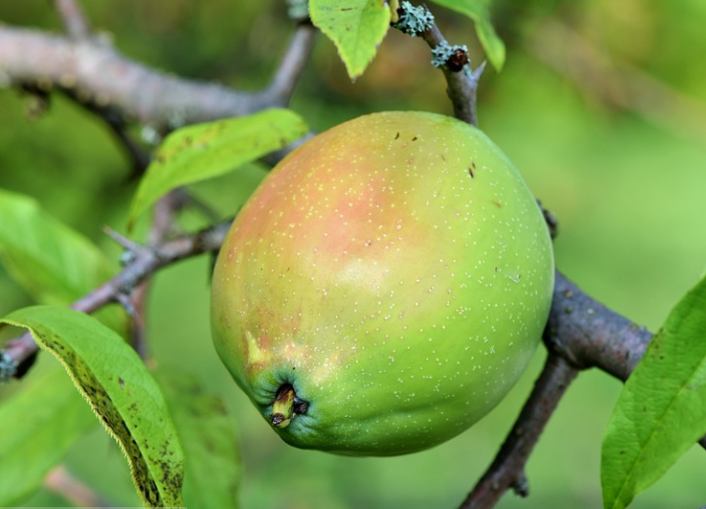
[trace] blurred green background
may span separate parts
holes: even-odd
[[[496,27],[508,46],[507,64],[500,74],[489,69],[483,77],[479,102],[480,125],[518,166],[536,196],[558,217],[561,233],[555,244],[557,265],[587,292],[636,322],[656,330],[677,300],[706,269],[706,3],[701,0],[622,0],[498,0],[494,2]],[[495,411],[460,437],[429,451],[401,458],[353,459],[293,449],[281,443],[237,389],[211,348],[208,320],[208,258],[199,258],[166,269],[155,278],[149,303],[148,335],[158,362],[192,370],[229,402],[242,449],[245,471],[241,495],[242,506],[249,509],[450,508],[457,506],[493,458],[540,369],[545,354],[541,349],[521,382]],[[47,111],[38,115],[34,98],[5,87],[0,94],[0,187],[36,196],[47,210],[93,239],[115,256],[119,253],[100,232],[104,223],[123,231],[127,206],[135,187],[128,159],[105,125],[67,99],[55,94]],[[292,31],[282,1],[105,0],[83,4],[94,27],[111,37],[117,48],[138,61],[188,77],[218,81],[237,88],[254,89],[265,85]],[[313,60],[294,98],[293,106],[317,131],[365,112],[389,109],[417,109],[451,113],[441,74],[430,66],[425,43],[391,31],[366,74],[351,84],[330,42],[320,37]],[[497,507],[569,507],[578,509],[601,507],[599,469],[601,439],[622,384],[599,372],[590,370],[579,377],[558,409],[529,462],[530,499],[507,494]],[[66,464],[72,471],[117,505],[138,505],[121,451],[98,429],[74,448]],[[695,446],[665,477],[635,500],[634,508],[696,508],[706,504],[706,453]],[[232,215],[267,171],[254,164],[227,177],[193,186],[194,193],[214,204],[224,216]],[[7,24],[60,31],[60,23],[46,0],[0,2],[0,20]],[[435,7],[438,21],[451,43],[468,44],[476,66],[483,59],[471,22]],[[30,303],[28,296],[0,269],[0,315]],[[43,491],[27,503],[31,506],[65,505],[60,498]],[[187,212],[181,221],[189,230],[204,224],[197,214]]]

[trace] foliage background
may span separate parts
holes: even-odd
[[[494,3],[496,26],[508,46],[508,60],[500,75],[489,69],[481,82],[480,125],[519,167],[532,190],[560,220],[561,233],[555,244],[558,266],[587,292],[634,321],[655,330],[684,291],[703,273],[706,262],[706,39],[706,5],[701,0],[637,1],[498,0]],[[245,470],[241,500],[246,508],[455,507],[491,461],[540,368],[543,350],[513,392],[493,413],[460,437],[429,451],[402,458],[354,459],[296,450],[281,443],[237,389],[211,348],[208,320],[208,259],[201,257],[157,274],[149,303],[149,334],[158,361],[188,368],[225,397],[236,416],[233,423],[241,441]],[[119,251],[99,233],[104,223],[123,230],[127,206],[136,184],[127,158],[103,124],[71,102],[55,94],[48,111],[38,115],[35,99],[0,87],[0,187],[37,196],[46,209],[100,243],[117,258]],[[264,86],[291,32],[282,1],[255,2],[164,0],[108,0],[83,4],[92,23],[112,38],[118,49],[141,62],[185,76],[216,81],[242,89]],[[349,81],[331,43],[321,37],[313,59],[292,104],[317,131],[366,112],[390,109],[419,109],[451,113],[442,76],[428,64],[427,45],[392,31],[369,69],[355,84]],[[603,430],[622,385],[598,371],[582,373],[554,416],[527,467],[532,497],[527,502],[508,494],[498,507],[600,507],[599,459]],[[121,452],[98,427],[68,457],[71,470],[119,505],[138,505]],[[699,507],[706,503],[703,481],[704,452],[695,446],[660,482],[636,499],[634,508]],[[222,179],[193,186],[198,195],[215,203],[224,217],[232,214],[267,171],[255,164]],[[45,0],[0,3],[0,20],[8,24],[59,30],[60,23]],[[438,21],[451,43],[468,44],[476,66],[482,57],[470,22],[436,8]],[[0,315],[31,302],[0,268]],[[43,491],[27,504],[62,506],[63,501]],[[204,224],[196,214],[186,213],[182,224],[191,229]],[[18,388],[15,384],[0,391],[0,399]],[[54,361],[43,356],[37,371]],[[603,58],[619,66],[605,71]],[[639,84],[621,96],[620,86]],[[574,35],[590,45],[577,44]]]

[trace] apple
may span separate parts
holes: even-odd
[[[293,446],[352,455],[396,455],[422,450],[452,438],[486,415],[508,392],[532,358],[546,323],[551,301],[554,273],[551,241],[540,209],[517,170],[502,152],[480,130],[450,117],[422,112],[385,112],[358,117],[318,135],[287,156],[273,169],[238,214],[220,251],[213,275],[211,320],[215,347],[232,376],[280,437]]]

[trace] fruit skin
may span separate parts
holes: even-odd
[[[551,241],[539,207],[514,166],[480,130],[452,118],[423,112],[386,112],[359,117],[316,136],[284,159],[267,177],[239,213],[220,252],[213,275],[212,324],[215,347],[232,376],[268,421],[279,387],[289,383],[304,405],[274,430],[290,445],[352,455],[397,455],[429,448],[462,432],[492,409],[512,387],[533,356],[549,313],[554,275]]]

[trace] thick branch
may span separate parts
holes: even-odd
[[[233,116],[240,116],[283,104],[284,98],[269,92],[245,93],[215,84],[181,78],[151,69],[126,57],[114,49],[91,39],[76,41],[35,30],[1,27],[0,32],[0,74],[4,75],[2,82],[35,84],[42,90],[57,88],[68,91],[84,101],[94,103],[102,107],[110,106],[118,109],[129,118],[151,125],[159,130],[172,128],[176,122],[189,124]],[[274,90],[279,94],[284,87],[280,83]]]
[[[550,350],[554,351],[579,368],[597,367],[622,381],[626,380],[643,355],[652,335],[649,331],[615,312],[588,296],[562,274],[557,271],[552,307],[547,328],[546,342]]]

